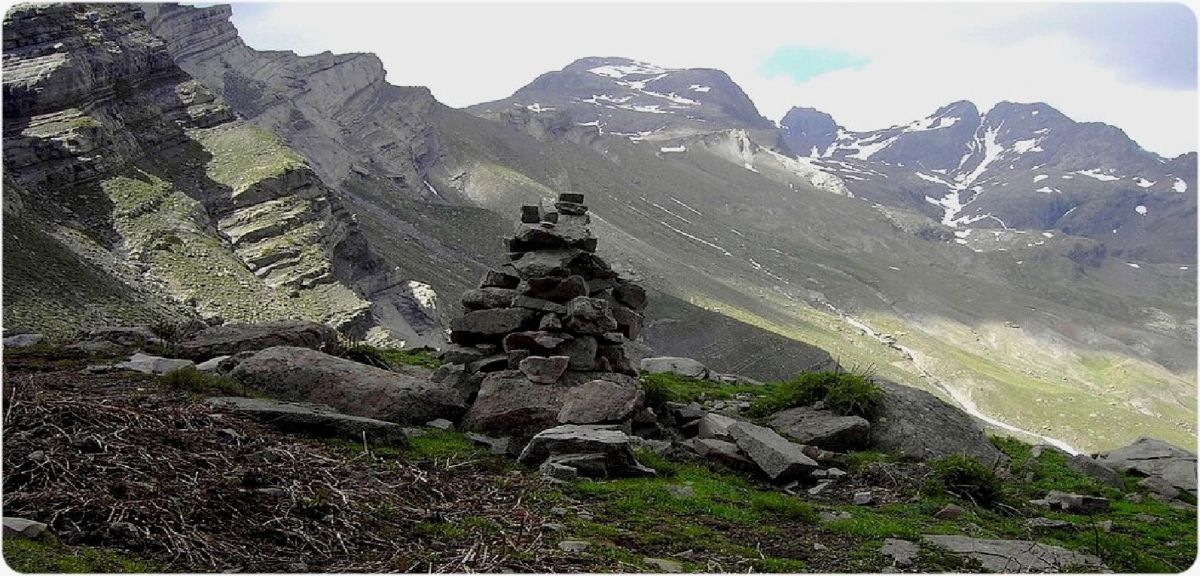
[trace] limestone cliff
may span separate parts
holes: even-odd
[[[413,303],[411,287],[391,277],[385,265],[372,254],[351,217],[306,161],[272,134],[238,118],[220,98],[175,65],[163,42],[148,29],[140,7],[129,5],[45,5],[10,9],[4,21],[4,152],[6,229],[5,254],[6,297],[6,326],[70,331],[84,324],[185,316],[191,312],[245,322],[298,316],[326,322],[357,336],[372,335],[411,338],[437,324],[430,315],[389,314]],[[89,271],[78,282],[43,275],[36,261],[52,256]],[[54,303],[80,303],[86,310],[49,310]],[[165,294],[170,301],[155,307],[141,304]],[[369,298],[383,292],[376,315]]]

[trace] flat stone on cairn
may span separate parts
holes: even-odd
[[[486,273],[477,288],[463,294],[464,316],[452,320],[450,339],[455,345],[442,352],[442,360],[452,365],[463,363],[461,379],[482,396],[492,395],[479,388],[494,385],[514,386],[513,378],[525,378],[529,383],[545,387],[568,387],[599,379],[633,387],[636,374],[622,347],[627,338],[636,338],[641,330],[646,302],[645,290],[621,277],[596,253],[597,241],[590,229],[590,217],[582,194],[562,193],[555,202],[523,206],[514,234],[504,240],[510,263]],[[473,408],[466,422],[496,422],[483,412],[492,401]],[[471,359],[490,358],[503,354],[507,362],[472,363]],[[562,398],[567,390],[557,390],[539,399]],[[487,379],[486,375],[506,370],[504,378]],[[506,414],[519,415],[518,407],[506,406]],[[457,367],[442,372],[459,375]],[[552,407],[538,406],[539,415]]]

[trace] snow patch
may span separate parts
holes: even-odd
[[[665,153],[677,153],[686,151],[686,147],[683,145],[672,147],[660,147],[660,152]]]
[[[671,230],[685,237],[720,251],[726,256],[732,257],[731,253],[722,247],[713,243],[678,229],[665,222],[661,221],[659,222]]]
[[[712,88],[709,86],[705,86],[697,84],[693,84],[689,86],[689,90],[702,93],[709,92]]]
[[[1074,173],[1090,177],[1102,181],[1112,181],[1119,180],[1120,176],[1115,176],[1102,172],[1098,169],[1088,169],[1090,170],[1076,171]]]
[[[668,71],[667,70],[652,64],[641,62],[636,62],[626,65],[606,65],[587,70],[594,74],[611,78],[623,78],[628,75],[639,74],[660,74]]]
[[[543,112],[553,111],[556,109],[552,107],[544,107],[537,102],[526,106],[526,109],[536,113]]]
[[[1135,207],[1135,211],[1139,214],[1145,216],[1148,212],[1148,210],[1146,206],[1142,205],[1139,205]]]
[[[428,284],[414,280],[408,280],[407,286],[420,307],[425,310],[435,310],[437,303],[437,292]]]
[[[1153,186],[1157,182],[1151,181],[1141,177],[1137,177],[1135,180],[1135,184],[1140,187],[1144,188],[1148,188]]]
[[[1035,183],[1049,178],[1049,176],[1043,174],[1039,174],[1035,176],[1034,175],[1033,182]]]
[[[1049,232],[1043,232],[1042,235],[1043,237],[1048,238],[1053,238],[1054,236],[1054,234]]]
[[[1135,263],[1126,262],[1126,265],[1132,268],[1139,269],[1140,269],[1140,265],[1139,265]]]
[[[1013,145],[1013,149],[1019,154],[1023,154],[1029,152],[1040,152],[1044,150],[1038,145],[1040,143],[1040,139],[1028,139],[1014,142]]]
[[[1052,188],[1048,186],[1044,186],[1036,190],[1036,192],[1044,193],[1048,194],[1060,192],[1058,189]]]
[[[1173,190],[1178,193],[1185,193],[1188,188],[1187,184],[1184,180],[1180,178],[1176,178],[1172,186]]]

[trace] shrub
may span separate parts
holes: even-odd
[[[824,402],[827,408],[841,415],[856,415],[872,420],[882,404],[883,395],[879,387],[865,375],[852,373],[824,371],[803,373],[790,381],[776,385],[767,395],[753,402],[749,413],[753,416],[764,416],[793,407],[811,405],[819,401]]]
[[[432,350],[426,347],[407,349],[383,348],[363,343],[352,343],[342,346],[338,351],[337,356],[383,369],[390,370],[399,365],[411,365],[434,369],[442,365]]]
[[[1002,494],[1002,485],[992,469],[973,457],[955,454],[932,461],[930,466],[934,473],[935,487],[953,495],[966,499],[983,506],[991,506],[1000,501]]]
[[[169,372],[159,377],[159,383],[166,387],[202,395],[219,395],[242,396],[248,395],[246,387],[231,378],[187,367]]]
[[[654,374],[643,374],[640,379],[645,393],[645,403],[655,409],[662,407],[667,402],[676,402],[687,403],[704,399],[725,400],[731,399],[740,394],[763,394],[769,391],[771,387],[745,384],[732,384],[696,379],[669,373],[658,373]]]

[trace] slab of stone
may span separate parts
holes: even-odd
[[[801,477],[818,467],[817,463],[803,453],[799,445],[790,442],[770,429],[744,422],[739,422],[729,427],[730,434],[740,449],[773,481],[782,483]]]
[[[642,560],[644,564],[657,570],[664,573],[679,573],[683,572],[683,566],[680,562],[664,559],[647,557]]]
[[[697,379],[703,379],[708,377],[709,371],[705,365],[693,359],[680,357],[652,357],[642,359],[639,366],[641,370],[652,374],[659,373],[670,373]]]
[[[891,558],[895,566],[900,567],[909,567],[914,564],[919,554],[920,550],[919,546],[915,543],[910,541],[892,538],[886,538],[880,549],[880,553]]]
[[[1099,462],[1086,454],[1077,454],[1068,458],[1067,463],[1069,467],[1106,485],[1119,490],[1124,490],[1124,482],[1120,474],[1111,468]]]
[[[219,371],[222,362],[233,357],[227,355],[225,356],[218,356],[195,365],[196,370],[208,372],[215,372]]]
[[[476,310],[468,312],[462,316],[451,320],[451,341],[460,344],[471,344],[483,341],[496,341],[506,334],[524,329],[541,317],[535,311],[523,308],[503,308],[499,309]]]
[[[796,442],[829,450],[848,451],[864,448],[870,441],[870,423],[860,416],[840,416],[828,410],[818,410],[808,407],[797,407],[781,411],[772,416],[769,426],[782,435]]]
[[[484,275],[480,282],[480,287],[485,288],[491,287],[500,288],[513,289],[517,288],[520,282],[520,278],[515,274],[505,272],[496,270],[489,270]]]
[[[1184,449],[1157,439],[1143,437],[1128,446],[1099,455],[1097,459],[1100,463],[1119,471],[1132,470],[1144,476],[1159,476],[1176,488],[1195,494],[1197,489],[1197,472],[1196,455]]]
[[[566,309],[566,321],[564,325],[567,330],[577,334],[597,335],[618,330],[617,321],[613,317],[607,301],[602,299],[581,296],[568,301]]]
[[[3,347],[16,349],[30,347],[40,343],[46,338],[41,334],[31,333],[8,336],[3,338]]]
[[[297,320],[288,320],[255,324],[227,324],[201,330],[182,342],[176,347],[181,357],[196,360],[201,360],[224,355],[234,355],[241,352],[257,351],[278,346],[300,347],[314,350],[335,351],[339,345],[339,334],[331,327],[313,322]]]
[[[654,471],[639,464],[632,453],[629,436],[616,427],[612,426],[567,424],[542,431],[533,436],[518,458],[520,462],[532,466],[551,459],[557,463],[575,468],[582,475],[593,477],[598,473],[603,477],[641,476],[653,475]]]
[[[16,537],[30,539],[36,539],[41,537],[49,529],[46,524],[32,520],[18,517],[3,517],[3,538]]]
[[[565,394],[562,408],[558,415],[558,421],[565,424],[592,424],[623,421],[629,418],[643,406],[644,392],[638,382],[628,377],[619,381],[603,380],[592,380],[571,388]]]
[[[465,291],[460,299],[464,307],[470,310],[505,308],[512,306],[514,299],[517,295],[517,291],[513,289],[488,287]]]
[[[883,392],[883,403],[878,417],[872,424],[870,448],[921,460],[930,460],[954,454],[962,454],[974,457],[989,467],[998,462],[1007,461],[1007,457],[994,446],[971,416],[927,392],[877,378],[876,382]]]
[[[407,439],[402,427],[398,424],[375,419],[344,414],[324,405],[281,401],[268,399],[237,397],[215,397],[205,400],[206,404],[249,416],[279,431],[312,436],[342,438],[360,442],[365,438],[369,445],[404,445]]]
[[[149,374],[162,375],[173,371],[196,366],[193,362],[189,360],[163,358],[138,352],[132,355],[129,360],[116,364],[115,368]]]
[[[538,356],[529,356],[518,362],[519,369],[531,382],[542,384],[552,384],[558,381],[568,368],[570,359],[566,356],[552,356],[548,357]]]
[[[1094,514],[1108,511],[1111,502],[1106,498],[1087,495],[1074,494],[1058,491],[1050,491],[1045,498],[1032,501],[1032,503],[1050,508],[1078,514]]]
[[[988,540],[955,535],[927,535],[922,538],[923,542],[957,554],[971,557],[979,561],[983,568],[991,572],[1007,573],[1020,572],[1061,572],[1074,567],[1093,569],[1101,568],[1102,564],[1099,558],[1091,555],[1076,552],[1059,547],[1023,540]]]
[[[729,431],[730,427],[738,422],[735,418],[715,413],[707,413],[701,417],[698,426],[698,437],[728,440],[732,438]]]

